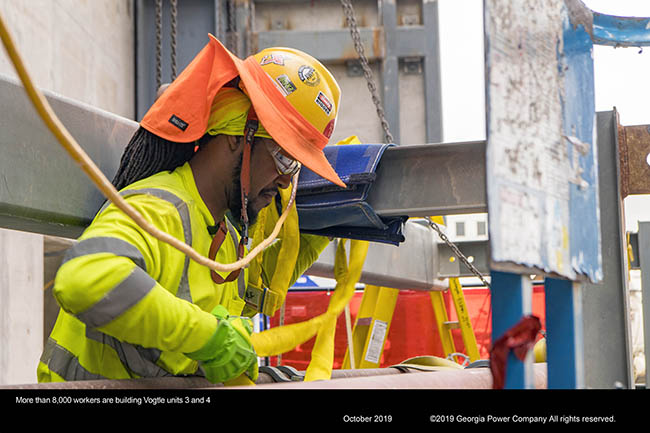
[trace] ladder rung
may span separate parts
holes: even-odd
[[[460,323],[457,321],[446,321],[448,322],[443,322],[443,325],[448,329],[460,329]]]

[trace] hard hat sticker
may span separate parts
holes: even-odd
[[[315,101],[328,116],[329,116],[333,107],[333,105],[325,95],[321,92],[320,91]]]
[[[270,64],[275,64],[280,66],[284,66],[284,57],[278,54],[270,54],[262,57],[260,64],[262,66]]]
[[[287,96],[297,90],[296,86],[294,84],[286,74],[285,74],[278,76],[276,79],[277,81],[280,85],[282,89],[285,96]]]
[[[331,138],[335,125],[336,119],[331,119],[326,126],[323,132],[323,136],[324,134],[328,139]]]
[[[306,65],[302,65],[298,71],[298,75],[301,81],[310,86],[317,86],[320,82],[320,77],[315,69]]]

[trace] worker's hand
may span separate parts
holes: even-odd
[[[252,324],[249,319],[240,317],[230,317],[226,309],[220,305],[211,312],[217,317],[218,323],[215,333],[202,348],[186,355],[190,358],[199,361],[207,379],[213,383],[221,383],[238,377],[245,372],[254,383],[258,377],[258,365],[257,356],[251,343],[250,336],[252,332]]]

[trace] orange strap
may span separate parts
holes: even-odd
[[[249,110],[244,133],[244,137],[245,141],[242,158],[242,164],[240,176],[241,190],[241,203],[242,201],[241,220],[242,232],[241,236],[246,244],[248,240],[248,233],[249,223],[247,210],[248,206],[248,196],[250,192],[250,165],[252,146],[259,124],[254,108],[251,106]]]
[[[238,248],[238,259],[243,258],[248,238],[249,223],[247,210],[248,206],[248,197],[250,190],[250,164],[252,144],[259,124],[253,106],[249,111],[245,131],[245,140],[242,158],[242,165],[240,177],[241,189],[241,200],[242,204],[241,215],[241,221],[242,231]],[[224,220],[218,224],[218,230],[213,239],[210,247],[209,258],[214,260],[218,251],[226,237],[227,231]],[[237,278],[241,270],[241,268],[230,273],[225,279],[213,270],[211,272],[211,276],[213,281],[218,284],[233,281]]]

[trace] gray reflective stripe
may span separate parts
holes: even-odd
[[[65,381],[84,380],[101,380],[107,378],[100,375],[92,373],[85,369],[79,362],[78,358],[51,338],[48,338],[42,355],[40,361],[47,365],[50,370],[62,377]]]
[[[121,191],[120,195],[124,197],[139,194],[151,195],[171,203],[178,211],[181,219],[184,235],[185,243],[192,246],[192,238],[191,223],[189,211],[187,204],[182,199],[166,190],[155,188],[141,188],[143,189],[125,190]],[[189,264],[189,258],[186,254],[185,259],[183,272],[177,289],[176,296],[187,301],[192,302],[187,272]],[[102,212],[111,202],[106,202],[97,214]]]
[[[146,264],[143,256],[139,250],[131,244],[121,239],[109,237],[97,237],[83,240],[77,243],[67,250],[61,265],[72,259],[86,255],[101,253],[110,253],[131,259],[137,266],[146,271]]]
[[[246,289],[245,272],[243,268],[239,275],[237,280],[239,297],[245,300],[246,298]],[[227,217],[225,219],[228,230],[235,247],[235,251],[238,251],[238,247],[239,247],[237,239],[238,239],[238,234],[234,226]]]
[[[139,376],[144,377],[156,377],[169,376],[173,375],[155,364],[161,355],[161,351],[157,349],[148,349],[141,346],[129,344],[118,340],[101,332],[87,328],[86,333],[87,338],[106,345],[114,349],[123,365],[130,371]]]
[[[135,267],[129,276],[109,291],[105,296],[84,312],[77,314],[77,318],[92,328],[100,327],[109,323],[134,305],[150,292],[152,288],[156,285],[156,281],[140,268]]]

